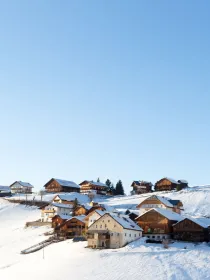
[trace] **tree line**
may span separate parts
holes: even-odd
[[[118,181],[114,187],[114,185],[108,178],[105,183],[107,186],[107,192],[111,194],[112,195],[123,195],[125,194],[124,191],[123,185],[121,180]],[[100,180],[98,177],[97,182],[100,182]]]

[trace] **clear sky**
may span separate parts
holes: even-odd
[[[0,6],[0,176],[0,185],[7,185],[16,180],[28,181],[40,189],[51,177],[73,180],[78,183],[85,179],[96,180],[98,176],[103,181],[108,178],[115,183],[118,179],[122,180],[127,193],[131,190],[130,185],[133,180],[142,179],[154,182],[165,176],[177,179],[187,179],[191,185],[210,183],[210,38],[209,34],[210,22],[209,12],[210,6],[209,1],[180,0],[176,1],[126,1],[122,0],[68,1],[41,0],[31,1],[1,1]]]

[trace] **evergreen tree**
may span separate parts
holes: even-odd
[[[111,186],[111,182],[108,178],[105,183],[110,189]]]
[[[100,182],[100,180],[98,176],[97,182]]]
[[[124,195],[124,191],[122,182],[123,181],[119,180],[116,185],[116,189],[115,194],[118,195]]]

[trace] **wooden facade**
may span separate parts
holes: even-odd
[[[80,192],[80,189],[78,185],[73,182],[59,179],[52,178],[51,180],[44,185],[45,191],[49,193],[68,192]]]
[[[68,218],[68,217],[67,215],[64,219],[63,215],[62,217],[59,215],[55,215],[52,219],[52,227],[55,228],[59,226],[65,222]]]
[[[178,182],[172,179],[166,178],[164,178],[156,182],[155,187],[155,191],[168,191],[175,190],[177,188],[178,184]]]
[[[133,181],[131,185],[131,186],[133,189],[131,192],[131,194],[139,194],[148,193],[152,192],[152,186],[153,186],[151,182],[143,181]]]
[[[178,219],[176,218],[168,218],[157,211],[153,209],[136,218],[137,223],[143,230],[144,235],[147,236],[149,235],[150,237],[156,239],[157,237],[160,238],[158,239],[171,237],[173,232],[173,224],[177,223]],[[170,212],[171,211],[165,210],[166,211]],[[174,214],[177,215],[179,214]]]
[[[85,222],[80,218],[76,217],[72,217],[72,218],[64,222],[61,226],[57,228],[56,232],[58,236],[68,238],[72,238],[76,236],[81,236],[85,235]]]
[[[89,209],[84,208],[86,207],[82,205],[80,205],[76,207],[74,211],[75,216],[84,215],[86,215],[88,210]]]
[[[81,188],[80,187],[80,192],[86,194],[93,193],[102,195],[106,195],[107,193],[108,187],[104,184],[100,182],[88,181],[87,180],[83,181],[83,182],[79,184]]]
[[[174,239],[178,240],[187,241],[201,242],[206,241],[210,241],[210,228],[207,227],[209,226],[199,224],[192,220],[187,218],[185,218],[185,219],[177,223],[173,226],[173,235]]]

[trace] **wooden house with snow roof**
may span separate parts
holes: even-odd
[[[172,211],[165,209],[157,208],[149,210],[145,213],[142,214],[136,218],[136,221],[139,226],[143,229],[143,236],[147,237],[148,239],[155,240],[160,240],[172,238],[173,234],[173,225],[178,222],[182,220],[182,216],[179,214]]]
[[[14,183],[10,185],[11,193],[16,194],[20,193],[25,194],[30,194],[32,193],[32,189],[34,188],[30,183],[26,182],[19,181],[15,181]]]
[[[76,182],[64,180],[60,179],[52,178],[51,180],[47,182],[44,186],[46,192],[48,193],[52,193],[67,192],[65,193],[72,192],[80,192],[80,186],[75,183]]]
[[[153,208],[160,208],[169,210],[180,214],[182,210],[183,211],[184,210],[182,202],[179,200],[173,200],[165,197],[154,195],[152,195],[143,200],[140,204],[137,205],[137,207],[140,211],[140,213],[143,213]]]
[[[206,241],[206,242],[210,241],[210,218],[209,221],[203,219],[195,218],[191,218],[187,217],[189,218],[184,218],[180,221],[173,225],[173,238],[177,240],[185,241],[202,242]]]
[[[112,213],[106,213],[91,224],[87,231],[88,247],[95,248],[118,248],[122,247],[131,242],[141,238],[142,234],[142,229],[134,222],[127,216],[123,215],[119,215]]]
[[[78,215],[80,216],[76,216],[72,217],[56,227],[55,229],[55,233],[56,233],[58,237],[67,238],[71,238],[85,235],[85,220],[84,222],[85,215]]]
[[[131,185],[131,186],[133,189],[131,192],[132,195],[137,194],[149,193],[152,192],[152,188],[153,184],[150,182],[146,181],[142,181],[138,180],[140,181],[133,181]]]
[[[106,184],[99,182],[84,180],[86,181],[84,181],[79,184],[80,186],[80,192],[84,194],[88,194],[92,193],[93,194],[106,195],[108,190],[108,188]]]

